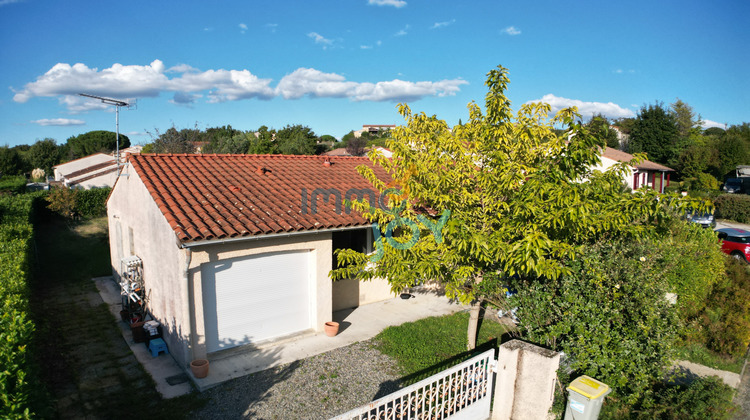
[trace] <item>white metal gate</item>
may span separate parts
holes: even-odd
[[[409,420],[413,419],[448,420],[468,420],[487,419],[490,415],[492,383],[490,364],[495,362],[495,350],[491,349],[460,364],[368,404],[333,418],[332,420]]]

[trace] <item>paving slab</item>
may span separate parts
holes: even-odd
[[[726,384],[738,390],[740,383],[740,375],[736,373],[732,372],[715,369],[699,364],[687,361],[676,361],[675,368],[689,375],[693,375],[703,377],[715,376],[721,379]]]
[[[124,339],[137,359],[153,379],[156,385],[156,389],[163,398],[168,399],[188,394],[194,390],[190,381],[175,380],[174,378],[185,378],[185,373],[170,354],[161,354],[157,357],[153,357],[144,343],[137,343],[133,341],[132,334],[128,325],[123,322],[117,322]],[[116,319],[120,320],[121,300],[119,286],[114,280],[112,276],[93,278],[103,301],[107,304],[110,311]]]
[[[451,301],[437,292],[423,290],[413,292],[413,298],[409,299],[394,298],[384,301],[361,306],[356,308],[334,312],[332,319],[340,324],[339,334],[334,337],[329,337],[322,332],[318,333],[310,332],[254,348],[245,347],[245,351],[231,351],[226,355],[221,354],[209,356],[210,365],[208,377],[199,380],[190,375],[199,390],[205,390],[226,381],[306,358],[357,342],[371,339],[388,326],[394,326],[432,316],[439,316],[470,309],[469,307]]]
[[[422,289],[413,291],[410,299],[395,298],[333,313],[332,320],[340,323],[339,334],[330,338],[323,332],[316,333],[312,330],[254,347],[249,346],[209,355],[209,376],[199,379],[182,369],[171,355],[162,354],[154,359],[144,344],[134,342],[128,325],[123,322],[118,322],[124,338],[138,360],[155,381],[157,390],[164,398],[171,398],[191,393],[194,384],[198,390],[203,391],[226,381],[306,358],[354,343],[371,339],[388,326],[394,326],[432,316],[441,316],[464,310],[470,307],[451,301],[439,291]],[[121,300],[118,286],[112,276],[94,279],[102,298],[114,316],[119,319]],[[185,381],[188,377],[193,383]]]

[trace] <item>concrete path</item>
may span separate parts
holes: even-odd
[[[740,375],[736,373],[732,372],[714,369],[706,366],[687,361],[676,361],[676,368],[689,376],[707,377],[711,376],[715,376],[721,379],[726,384],[736,389],[740,387]]]
[[[198,389],[204,390],[226,381],[277,366],[303,359],[357,342],[370,339],[389,326],[394,326],[432,316],[439,316],[453,313],[468,308],[468,306],[452,303],[448,299],[433,292],[414,292],[414,297],[407,300],[396,298],[381,302],[361,306],[355,309],[339,311],[333,314],[333,320],[340,323],[339,335],[330,338],[323,333],[310,333],[246,351],[228,351],[226,356],[220,354],[215,357],[210,357],[210,373],[205,379],[193,379]]]
[[[138,360],[154,379],[158,392],[165,398],[171,398],[189,393],[192,389],[186,378],[192,380],[197,388],[202,391],[229,380],[299,360],[372,338],[388,326],[394,326],[432,316],[440,316],[467,309],[468,306],[452,303],[445,297],[433,291],[416,291],[411,299],[396,298],[334,313],[332,319],[340,323],[339,335],[330,338],[323,333],[308,332],[257,347],[245,346],[209,356],[209,376],[199,380],[183,370],[170,355],[163,354],[153,358],[143,343],[134,343],[128,325],[119,321],[123,336]],[[118,286],[110,276],[94,279],[103,299],[108,305],[111,313],[119,320],[120,298]]]
[[[137,359],[154,380],[157,392],[164,398],[169,399],[190,393],[193,389],[188,376],[179,366],[172,356],[163,354],[153,357],[144,343],[138,343],[134,342],[129,326],[124,322],[117,323],[126,342]],[[116,319],[120,319],[121,299],[118,286],[110,275],[93,279],[100,293],[102,299]]]

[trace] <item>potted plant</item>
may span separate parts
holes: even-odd
[[[336,336],[338,332],[339,328],[339,324],[340,323],[331,321],[332,322],[326,322],[325,325],[325,332],[327,336],[332,337]]]
[[[199,379],[204,378],[208,375],[209,371],[209,361],[206,359],[194,359],[190,364],[191,370],[194,377]]]

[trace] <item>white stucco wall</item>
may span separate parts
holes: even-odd
[[[391,292],[391,286],[385,279],[375,279],[368,281],[359,281],[352,279],[346,279],[337,281],[333,283],[333,311],[352,308],[363,305],[393,298],[397,295]]]
[[[224,259],[249,256],[275,252],[292,251],[308,251],[312,253],[310,270],[312,275],[311,299],[313,300],[312,331],[323,331],[324,323],[332,320],[332,292],[331,281],[328,275],[331,269],[332,261],[332,241],[330,232],[318,233],[302,234],[236,241],[200,246],[192,248],[192,260],[190,266],[190,274],[194,296],[194,329],[195,335],[193,353],[193,358],[203,358],[207,356],[202,295],[197,292],[202,290],[201,265],[205,263],[216,262]]]
[[[120,258],[132,255],[140,256],[143,262],[143,274],[147,292],[150,293],[149,312],[161,323],[165,341],[176,360],[184,366],[192,360],[189,345],[190,338],[187,287],[183,274],[185,266],[185,252],[178,248],[176,236],[151,197],[139,176],[128,165],[123,168],[123,174],[129,175],[120,177],[111,194],[107,204],[109,224],[111,261],[114,272],[120,272]]]
[[[613,159],[608,158],[604,156],[601,156],[601,164],[593,169],[604,172],[614,165],[619,162]],[[626,174],[623,181],[629,188],[633,189],[633,168],[631,167]],[[642,183],[638,185],[643,185]]]

